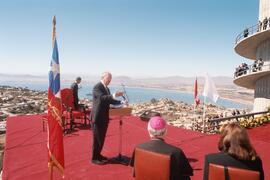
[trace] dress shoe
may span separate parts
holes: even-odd
[[[108,159],[108,158],[102,155],[101,156],[100,154],[99,159],[103,161],[103,160],[107,161]]]
[[[91,161],[93,164],[100,165],[105,165],[107,163],[105,161],[99,160],[93,160]]]

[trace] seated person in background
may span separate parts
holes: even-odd
[[[74,101],[73,99],[75,110],[78,110],[79,108],[79,103],[78,105],[79,100],[78,95],[78,84],[82,83],[81,82],[81,77],[77,77],[75,81],[71,86],[71,88],[73,91],[73,97]]]
[[[237,68],[239,67],[235,68],[234,78],[235,76],[235,78],[239,76],[238,75],[239,68]]]
[[[205,159],[204,172],[204,180],[208,180],[209,168],[209,164],[211,163],[219,165],[227,166],[244,169],[256,171],[260,172],[260,180],[264,180],[264,173],[262,164],[262,160],[258,157],[256,152],[254,148],[253,148],[251,144],[246,130],[235,123],[226,124],[226,125],[222,127],[221,132],[221,136],[218,145],[220,151],[219,153],[211,154],[206,155]]]
[[[249,33],[249,32],[248,28],[246,28],[243,33],[244,37],[247,37]]]
[[[262,27],[262,23],[259,19],[258,24],[257,32],[261,31]]]
[[[236,115],[236,111],[234,110],[231,112],[232,116],[235,116]]]
[[[223,113],[220,113],[219,118],[223,118]]]
[[[255,60],[255,61],[252,66],[252,72],[256,72],[258,68],[257,65],[258,67],[258,60]]]
[[[191,178],[189,177],[193,175],[193,170],[190,165],[184,153],[180,148],[170,145],[165,142],[163,138],[165,135],[167,130],[166,127],[166,122],[163,118],[159,116],[154,116],[156,117],[152,117],[148,123],[148,131],[151,138],[151,140],[147,142],[137,145],[137,149],[138,148],[158,153],[163,154],[170,155],[171,157],[170,168],[170,180],[178,180],[180,179],[184,180],[188,180]],[[135,149],[130,163],[131,166],[134,166],[135,154]],[[136,176],[136,171],[134,175]]]
[[[262,70],[262,69],[264,62],[261,57],[260,59],[259,57],[258,64],[258,70]]]
[[[247,64],[245,63],[244,62],[242,66],[243,68],[244,74],[248,73],[247,72],[248,69],[249,71],[249,68]]]
[[[268,22],[268,18],[266,16],[263,21],[263,29],[264,31],[267,27]]]

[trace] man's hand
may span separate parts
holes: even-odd
[[[115,97],[123,96],[125,94],[123,92],[119,91],[118,90],[115,94]]]
[[[124,107],[130,106],[129,105],[127,100],[122,100],[121,103],[123,106]]]

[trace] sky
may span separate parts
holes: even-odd
[[[17,74],[46,75],[49,70],[52,51],[52,17],[56,15],[57,24],[56,26],[61,72],[65,74],[87,75],[97,75],[104,71],[110,71],[113,75],[137,77],[192,76],[203,76],[206,72],[213,76],[227,76],[232,77],[236,66],[243,62],[252,63],[252,61],[245,59],[234,52],[234,44],[236,36],[247,27],[257,24],[259,0],[146,0],[35,0],[0,0],[0,73]]]

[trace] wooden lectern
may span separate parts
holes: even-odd
[[[124,165],[128,165],[129,163],[130,158],[124,156],[123,157],[121,153],[122,147],[122,124],[123,124],[122,120],[123,116],[127,116],[131,115],[132,108],[128,107],[122,107],[124,108],[110,109],[109,114],[111,116],[120,116],[119,121],[119,147],[118,152],[119,152],[118,156],[111,159],[110,161],[114,163],[119,163]]]
[[[131,115],[132,108],[128,107],[124,107],[122,108],[110,109],[109,111],[109,115],[112,116],[121,116],[119,117],[127,116]]]

